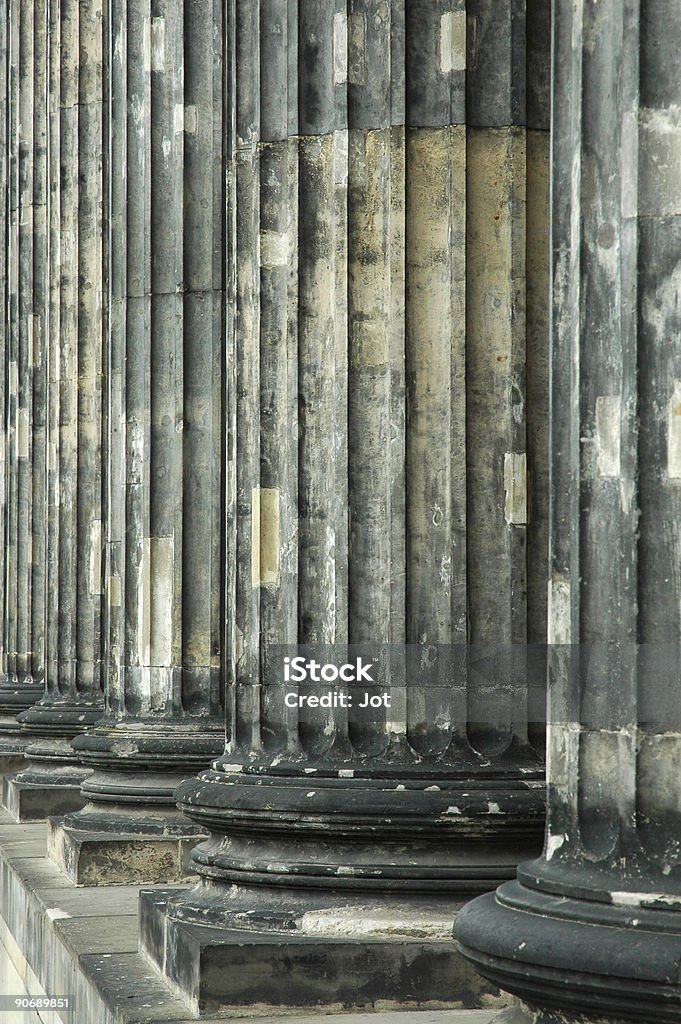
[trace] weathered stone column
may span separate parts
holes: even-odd
[[[41,73],[34,61],[34,7],[32,2],[7,4],[3,17],[7,91],[5,125],[6,189],[3,280],[5,297],[3,354],[4,370],[4,407],[3,428],[5,492],[2,628],[3,644],[0,686],[0,762],[5,769],[19,765],[28,741],[22,737],[15,716],[39,697],[43,686],[43,637],[40,616],[41,595],[33,606],[33,581],[39,582],[43,569],[40,527],[45,505],[34,505],[34,480],[38,498],[41,485],[39,465],[33,473],[34,379],[38,390],[38,407],[44,364],[41,339],[44,322],[40,306],[34,314],[34,243],[38,265],[44,244],[45,194],[34,194],[34,180],[40,181],[40,159],[34,179],[34,117],[41,117],[34,105],[35,76]],[[37,411],[38,442],[44,408]],[[35,299],[41,300],[40,266]],[[44,450],[36,452],[39,462],[43,454]]]
[[[158,965],[203,1010],[252,1002],[293,1005],[446,1000],[454,952],[443,920],[463,894],[487,889],[540,841],[544,793],[542,755],[528,739],[527,672],[502,677],[493,724],[481,694],[466,685],[466,639],[493,646],[527,643],[527,614],[541,623],[541,601],[526,597],[525,274],[525,103],[514,91],[518,74],[525,80],[525,45],[497,52],[499,6],[504,33],[514,24],[510,5],[439,2],[392,4],[370,0],[339,4],[308,0],[294,12],[285,0],[233,6],[226,36],[236,122],[230,161],[230,267],[235,279],[235,315],[228,340],[227,696],[228,742],[224,757],[178,790],[179,807],[212,834],[191,855],[201,884],[183,894],[144,894],[141,944]],[[301,710],[286,703],[281,643],[332,652],[349,643],[393,649],[392,705],[370,714],[340,708]],[[474,130],[465,125],[467,49],[477,68],[468,93],[500,62],[506,107],[495,111],[481,102]],[[438,685],[420,686],[416,665],[428,664],[442,644],[460,646]],[[260,957],[269,966],[265,985],[259,972]]]
[[[35,218],[40,217],[40,232],[36,228],[33,349],[33,502],[34,518],[32,599],[34,636],[45,636],[45,689],[42,699],[19,717],[23,729],[39,739],[26,749],[30,764],[16,776],[5,780],[4,803],[20,821],[81,808],[80,784],[87,775],[70,745],[71,738],[102,716],[104,710],[101,673],[102,421],[103,270],[102,63],[103,29],[101,6],[87,2],[33,0],[35,41]],[[50,185],[50,243],[48,260],[46,202],[48,181]],[[50,140],[48,180],[48,116]],[[37,332],[45,322],[49,330]]]
[[[177,812],[172,794],[178,783],[210,762],[223,748],[224,725],[220,701],[222,632],[222,383],[224,376],[222,89],[218,60],[210,56],[222,38],[220,6],[141,0],[115,0],[110,7],[110,149],[109,318],[107,371],[106,684],[106,715],[93,730],[73,741],[84,765],[95,770],[82,786],[87,807],[51,827],[50,852],[76,883],[177,879],[186,875],[189,850],[200,830]]]
[[[561,0],[555,5],[553,158],[552,513],[549,632],[553,646],[550,663],[549,819],[544,856],[519,868],[517,880],[469,904],[454,929],[464,952],[484,975],[526,1000],[528,1021],[678,1021],[681,1017],[681,903],[678,692],[681,607],[677,566],[681,555],[681,364],[678,347],[681,244],[681,84],[674,65],[681,42],[681,9],[675,4],[587,0],[582,4]]]

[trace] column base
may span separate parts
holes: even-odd
[[[50,818],[48,825],[48,855],[75,885],[128,884],[175,882],[191,879],[195,873],[190,866],[190,851],[206,835],[175,808],[173,793],[184,776],[171,773],[102,773],[90,772],[82,787],[83,798],[88,801],[82,809],[63,818]]]
[[[23,769],[26,762],[25,751],[35,741],[35,737],[22,728],[16,716],[40,699],[43,693],[43,686],[26,685],[20,686],[17,680],[11,681],[5,678],[0,683],[0,774]]]
[[[3,805],[17,821],[41,821],[52,815],[63,815],[80,810],[87,801],[81,794],[81,785],[93,771],[82,766],[71,744],[72,739],[103,716],[102,701],[47,696],[18,715],[17,722],[27,739],[26,756],[19,772],[12,778],[3,780]]]
[[[270,766],[265,769],[217,766],[184,783],[176,793],[178,804],[188,817],[212,833],[212,838],[195,849],[193,857],[198,873],[222,884],[279,886],[295,889],[372,891],[449,894],[462,899],[494,889],[500,883],[515,876],[518,863],[539,853],[544,835],[544,783],[538,771],[521,781],[511,775],[484,779],[457,778],[455,772],[402,772],[393,766],[371,775],[368,769],[329,769],[308,767],[295,771]]]
[[[370,900],[346,902],[339,894],[303,901],[289,895],[241,890],[234,885],[222,905],[223,925],[220,929],[181,918],[184,908],[201,900],[201,890],[144,890],[140,896],[140,946],[164,977],[189,1000],[193,1013],[208,1013],[248,1007],[250,1012],[307,1010],[422,1009],[493,1007],[504,1005],[497,988],[481,980],[458,954],[445,923],[452,904],[429,905]],[[205,891],[215,913],[211,889]]]
[[[190,850],[207,834],[177,810],[174,793],[181,782],[216,756],[223,744],[222,725],[205,719],[188,723],[124,721],[102,719],[93,730],[75,738],[73,748],[86,766],[93,769],[82,785],[82,795],[86,803],[78,812],[49,823],[48,855],[75,885],[128,884],[175,882],[191,879],[195,873],[190,866]]]
[[[454,931],[460,950],[485,978],[524,1001],[530,1024],[596,1024],[601,1021],[617,1024],[621,1021],[658,1022],[681,1022],[681,985],[678,980],[681,949],[680,898],[651,893],[611,893],[610,903],[571,898],[533,889],[516,880],[470,902],[457,917]],[[530,864],[520,876],[530,878]]]
[[[81,784],[90,772],[75,767],[61,766],[50,770],[46,767],[42,770],[35,768],[4,776],[2,787],[2,802],[9,814],[18,822],[27,822],[44,820],[51,815],[64,815],[80,810],[86,802],[81,793]]]

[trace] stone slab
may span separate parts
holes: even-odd
[[[498,1011],[480,1010],[455,1010],[421,1011],[408,1010],[364,1013],[338,1014],[330,1015],[330,1024],[513,1024],[512,1018],[502,1019]],[[253,1024],[254,1019],[259,1024],[320,1024],[320,1014],[297,1016],[233,1017],[228,1018],[232,1024]],[[209,1018],[201,1017],[201,1024],[224,1024],[225,1018]],[[188,1019],[175,1024],[196,1024],[196,1018]]]
[[[452,941],[396,938],[337,938],[290,933],[217,929],[178,921],[166,913],[170,893],[160,889],[140,893],[140,948],[190,1003],[194,1013],[238,1013],[240,1007],[259,1014],[316,1008],[325,1013],[352,1009],[413,1007],[432,1008],[500,1007],[504,1003],[495,987],[481,983],[480,977],[466,965]]]
[[[12,870],[23,883],[32,889],[52,889],[69,890],[73,888],[72,884],[59,870],[56,866],[43,855],[42,857],[29,857],[12,860]],[[2,846],[2,840],[0,840],[0,846]]]
[[[8,822],[6,815],[0,814],[0,944],[0,959],[8,959],[7,970],[29,995],[68,993],[75,1000],[76,1012],[66,1017],[66,1024],[189,1024],[194,1019],[190,1004],[162,978],[153,964],[138,949],[138,886],[74,887],[48,858],[26,854],[28,848],[45,848],[46,824],[26,825]],[[415,1012],[383,1012],[388,1007],[376,1002],[377,1013],[334,1013],[337,1024],[492,1024],[494,1009],[472,1011],[447,1010]],[[256,1015],[266,1024],[319,1024],[319,1012],[292,1014],[293,1006],[282,1006],[263,1015],[263,1007],[248,1006],[229,1014],[242,1019]],[[278,934],[260,940],[256,964],[271,974],[285,958],[288,950]],[[157,893],[165,900],[182,886],[145,886],[146,895]],[[219,1024],[212,1012],[201,1018],[202,1024]],[[309,950],[317,948],[319,939],[311,936],[305,937]],[[271,964],[270,953],[275,943],[280,950]],[[248,954],[248,945],[241,943],[242,956]],[[20,1024],[35,1024],[30,1016]],[[47,1024],[61,1024],[56,1018]]]
[[[9,814],[18,822],[31,822],[44,820],[50,816],[63,815],[81,810],[87,801],[81,796],[80,786],[59,785],[51,786],[38,786],[19,781],[10,775],[3,778],[3,803]]]
[[[0,754],[0,774],[4,774],[18,771],[25,767],[26,763],[26,756],[22,753],[14,754]]]
[[[91,916],[54,918],[54,929],[66,947],[77,958],[86,955],[99,954],[138,953],[138,919],[137,914],[123,916]]]
[[[59,818],[49,818],[48,823],[48,855],[75,886],[156,883],[185,881],[191,878],[190,854],[197,841],[196,837],[151,836],[147,837],[101,832],[87,832],[64,826]]]

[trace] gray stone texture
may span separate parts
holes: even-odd
[[[4,782],[6,804],[20,820],[50,815],[49,854],[76,886],[201,879],[200,886],[146,901],[144,949],[159,971],[197,1004],[228,1007],[258,996],[259,976],[246,989],[241,962],[293,963],[292,978],[262,993],[262,1006],[363,1006],[390,998],[402,1004],[474,1003],[489,994],[457,958],[433,900],[453,916],[463,897],[511,877],[519,860],[538,851],[543,827],[544,735],[529,692],[537,669],[527,660],[498,669],[494,724],[488,722],[489,697],[468,686],[468,665],[439,692],[395,683],[393,713],[359,721],[340,713],[299,718],[269,677],[268,651],[274,643],[443,645],[543,643],[546,632],[547,481],[548,3],[474,0],[183,0],[11,0],[0,20],[2,155],[6,179],[0,384],[3,422],[0,750],[9,763],[28,747],[29,766]],[[127,1007],[142,1011],[150,968],[123,947],[133,934],[127,921],[118,962],[108,962],[98,937],[78,968],[122,999],[127,969],[140,984]],[[359,921],[377,892],[410,927],[370,941],[335,936],[337,917]],[[642,171],[673,204],[673,140],[652,117],[646,127],[667,155]],[[271,933],[309,911],[322,931],[285,948]],[[81,922],[61,927],[72,952],[89,932]],[[316,946],[330,986],[307,979]],[[244,944],[239,915],[251,902],[255,924]]]
[[[463,951],[484,975],[527,1001],[527,1022],[679,1020],[680,901],[678,765],[679,761],[678,646],[681,624],[679,597],[679,434],[678,280],[681,251],[678,211],[678,83],[667,62],[681,39],[681,10],[674,4],[589,0],[582,5],[556,3],[553,84],[551,510],[549,620],[549,803],[546,845],[541,859],[519,866],[517,880],[468,905],[454,927]]]

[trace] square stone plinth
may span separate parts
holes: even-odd
[[[168,899],[178,891],[158,889],[140,892],[140,947],[171,985],[187,1000],[196,1014],[227,1012],[235,1017],[241,1009],[249,1014],[314,1009],[325,1013],[353,1009],[439,1009],[504,1005],[497,989],[478,977],[458,953],[452,941],[399,938],[331,938],[307,935],[225,930],[178,921],[167,913]]]
[[[43,784],[39,785],[23,782],[14,775],[7,775],[3,777],[2,790],[2,802],[9,814],[18,822],[42,821],[51,816],[63,815],[75,812],[83,808],[86,801],[81,795],[79,783],[73,785],[61,784],[55,785]]]
[[[186,836],[155,836],[79,830],[64,825],[60,818],[49,818],[48,823],[48,854],[51,859],[74,885],[81,886],[175,882],[185,881],[192,877],[190,853],[199,840],[196,835]]]

